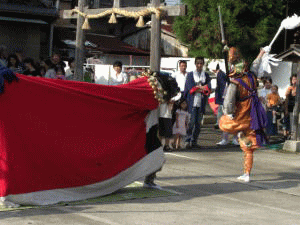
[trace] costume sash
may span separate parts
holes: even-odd
[[[240,101],[243,101],[250,98],[251,99],[251,103],[250,116],[251,117],[250,128],[256,131],[257,142],[260,146],[263,141],[265,136],[262,129],[266,128],[267,124],[267,118],[265,110],[262,105],[259,99],[257,94],[257,90],[254,88],[250,88],[242,79],[238,78],[234,80],[239,82],[244,88],[250,92],[250,95],[244,98],[240,99]],[[252,87],[255,87],[255,82],[251,73],[247,73],[247,75],[250,81]]]

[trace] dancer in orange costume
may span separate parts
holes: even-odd
[[[244,174],[237,178],[245,182],[250,182],[250,174],[253,163],[253,153],[265,140],[265,136],[262,129],[266,127],[266,113],[259,100],[257,94],[257,80],[255,74],[249,70],[248,65],[245,61],[242,60],[239,51],[233,46],[229,51],[230,73],[229,71],[230,82],[227,88],[223,106],[224,114],[220,120],[219,126],[222,131],[238,135],[240,146],[244,153]],[[255,70],[260,62],[261,58],[264,53],[262,50],[252,65]]]

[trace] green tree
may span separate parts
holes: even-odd
[[[192,57],[200,55],[209,58],[222,58],[222,49],[220,27],[219,23],[218,4],[221,8],[222,16],[226,39],[228,46],[236,46],[240,48],[244,57],[250,60],[254,58],[259,53],[259,48],[269,44],[280,25],[280,22],[285,18],[284,13],[285,9],[284,0],[209,0],[182,0],[187,6],[187,16],[176,17],[173,28],[179,40],[189,45],[189,53]]]

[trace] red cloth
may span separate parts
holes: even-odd
[[[203,93],[205,95],[210,95],[211,91],[208,86],[209,85],[205,85],[204,88],[204,90],[200,92]],[[194,87],[190,90],[190,94],[194,94],[196,91],[200,89],[200,87],[196,86]]]
[[[149,111],[157,108],[158,102],[154,97],[152,89],[145,78],[140,78],[128,84],[117,86],[107,86],[80,82],[31,77],[18,74],[19,82],[5,83],[5,93],[0,95],[0,196],[61,188],[81,186],[91,184],[111,178],[132,165],[146,155],[145,145],[146,139],[146,130],[144,120]]]
[[[216,115],[217,117],[219,105],[215,103],[215,97],[209,97],[208,100],[209,105],[212,110],[215,116]]]

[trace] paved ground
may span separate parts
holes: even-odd
[[[108,225],[202,225],[228,224],[232,225],[249,224],[262,225],[269,224],[292,225],[300,224],[300,154],[282,152],[277,150],[264,148],[255,152],[254,167],[250,183],[237,182],[236,177],[242,173],[242,153],[238,147],[232,146],[217,148],[213,144],[220,140],[220,132],[205,128],[202,132],[199,142],[203,147],[199,149],[187,150],[176,152],[166,153],[167,160],[163,169],[158,175],[157,183],[166,189],[177,191],[180,195],[165,197],[143,199],[97,204],[49,208],[7,212],[0,212],[0,225],[43,225],[54,224],[91,225],[95,224]],[[273,139],[276,143],[279,139]]]

